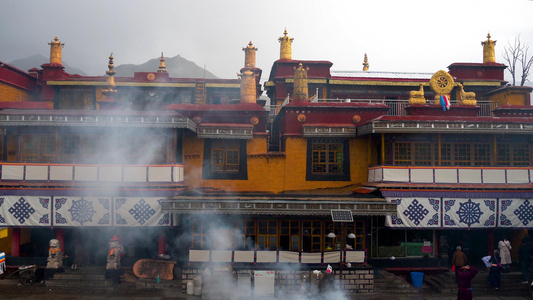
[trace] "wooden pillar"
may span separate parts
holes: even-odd
[[[60,228],[57,228],[55,229],[56,233],[56,239],[59,241],[61,249],[62,249],[63,253],[65,253],[65,243],[64,230]]]
[[[440,166],[442,165],[441,160],[441,135],[439,132],[438,137],[438,165]]]
[[[13,228],[12,233],[12,239],[11,252],[11,256],[15,256],[16,257],[20,256],[20,241],[21,229],[19,228]]]
[[[381,157],[382,155],[381,165],[384,165],[385,163],[385,140],[384,133],[382,133],[381,136]]]
[[[486,255],[492,255],[493,253],[495,242],[494,234],[494,230],[492,229],[490,230],[488,230],[487,243],[487,251]]]
[[[159,238],[158,249],[158,254],[166,254],[166,248],[167,238],[165,233],[163,232],[162,232]]]

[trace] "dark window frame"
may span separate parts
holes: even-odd
[[[307,151],[306,174],[306,181],[350,181],[350,166],[349,143],[349,139],[329,138],[313,138],[307,140]],[[338,143],[342,144],[342,156],[343,154],[342,172],[338,174],[317,174],[312,172],[313,168],[313,144],[319,143],[323,143],[325,141],[328,143]]]
[[[237,141],[239,144],[239,170],[235,172],[216,172],[211,170],[211,164],[212,144],[215,139],[205,139],[204,144],[204,155],[202,171],[202,179],[208,179],[231,180],[248,180],[247,167],[247,159],[246,140],[226,140],[229,141]]]

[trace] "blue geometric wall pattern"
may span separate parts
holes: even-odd
[[[161,212],[161,207],[160,203],[163,198],[149,197],[118,197],[113,199],[114,201],[114,226],[170,226],[170,214]]]
[[[50,226],[50,197],[20,196],[4,196],[0,205],[0,225],[17,226]]]
[[[440,221],[441,202],[441,198],[415,197],[405,197],[400,199],[391,197],[386,199],[388,202],[397,204],[398,211],[396,216],[387,216],[386,221],[386,225],[390,227],[429,228],[440,228],[441,220]]]
[[[500,213],[498,223],[498,227],[513,228],[528,228],[526,227],[533,228],[533,199],[508,199],[500,199]]]
[[[112,221],[109,221],[111,197],[85,197],[63,196],[61,197],[54,197],[55,206],[54,207],[55,211],[54,226],[84,227],[89,226],[110,226]]]

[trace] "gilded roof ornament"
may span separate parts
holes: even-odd
[[[365,52],[364,56],[363,71],[368,71],[369,69],[369,65],[367,55]]]
[[[295,72],[294,77],[294,85],[293,89],[294,99],[296,101],[308,101],[308,80],[307,73],[309,69],[308,67],[304,68],[301,62],[298,67],[299,68],[294,67]]]
[[[165,60],[163,55],[163,51],[161,54],[159,69],[156,71],[159,73],[167,73],[167,72],[165,64]]]
[[[487,38],[487,40],[482,42],[481,43],[483,47],[483,63],[495,63],[495,46],[496,42],[494,39],[494,41],[490,39],[491,37],[490,33],[488,33]]]
[[[256,50],[257,52],[258,48],[254,47],[252,41],[250,41],[247,47],[241,49],[245,52],[245,68],[255,68],[256,62]]]
[[[294,39],[289,37],[286,28],[284,31],[284,36],[279,38],[278,40],[280,43],[280,59],[292,59],[292,54],[291,43],[292,43]]]
[[[64,44],[60,42],[57,36],[55,36],[54,40],[51,42],[47,44],[50,45],[50,64],[62,64],[62,48]]]
[[[113,60],[114,58],[112,52],[109,57],[108,69],[109,69],[106,73],[108,76],[106,83],[106,88],[102,90],[102,94],[103,94],[108,97],[112,97],[117,91],[115,88],[114,75],[117,73],[114,69],[114,64]]]

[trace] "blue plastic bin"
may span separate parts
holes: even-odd
[[[423,283],[423,281],[424,273],[420,272],[411,272],[411,276],[413,285],[415,287],[422,287]]]

